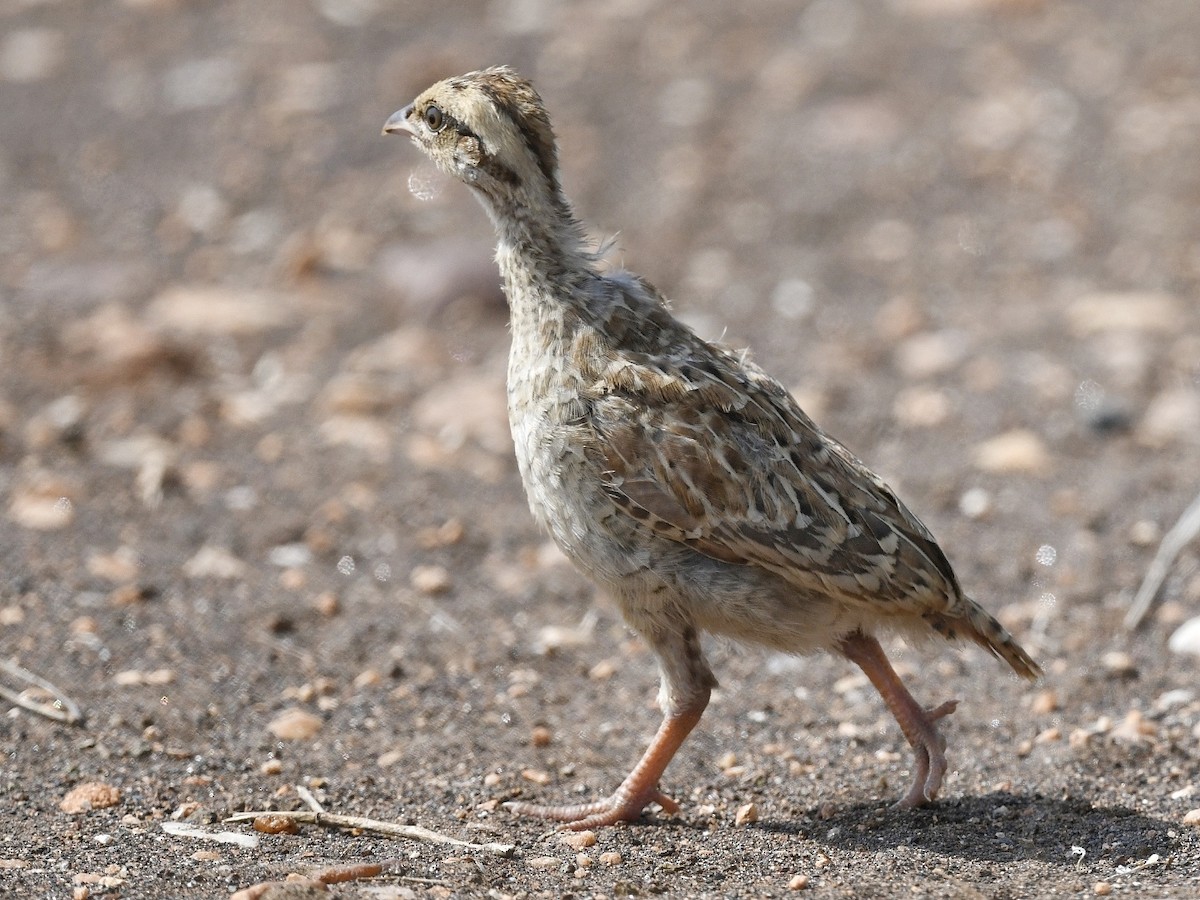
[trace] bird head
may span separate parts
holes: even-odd
[[[406,132],[440,170],[459,179],[495,201],[516,193],[551,198],[559,194],[556,142],[542,100],[531,84],[507,67],[494,67],[438,82],[420,94],[413,102],[394,113],[382,127],[385,134]]]

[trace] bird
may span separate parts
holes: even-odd
[[[973,641],[1031,681],[1042,670],[1001,624],[967,595],[936,539],[887,484],[810,418],[783,386],[743,353],[706,341],[672,315],[666,298],[643,277],[602,264],[603,250],[589,240],[561,186],[557,141],[543,100],[532,84],[505,65],[440,80],[385,120],[383,134],[406,134],[439,170],[465,183],[485,208],[496,230],[496,258],[509,308],[511,346],[507,371],[507,407],[518,469],[533,517],[577,568],[614,599],[628,625],[646,642],[659,664],[662,722],[643,755],[611,796],[592,802],[554,806],[510,800],[508,810],[580,830],[636,821],[652,803],[672,815],[680,806],[659,787],[664,771],[701,717],[717,684],[702,647],[702,635],[713,634],[792,655],[828,651],[856,663],[877,690],[913,751],[913,778],[897,807],[917,807],[936,798],[948,766],[939,723],[957,708],[955,699],[927,709],[915,700],[894,670],[876,635]]]

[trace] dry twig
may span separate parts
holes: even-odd
[[[0,668],[14,678],[41,689],[54,697],[53,702],[42,702],[26,696],[26,691],[16,692],[0,684],[0,697],[24,709],[57,721],[73,724],[82,720],[82,714],[78,705],[60,689],[48,681],[30,672],[17,664],[7,660],[0,660]]]
[[[308,788],[303,785],[298,784],[294,786],[298,795],[313,812],[318,813],[325,813],[324,808]]]
[[[308,810],[288,811],[263,811],[238,813],[226,819],[228,823],[251,821],[259,816],[268,815],[289,818],[300,824],[311,824],[325,827],[348,828],[398,838],[459,847],[469,850],[486,852],[495,856],[510,857],[515,851],[515,845],[498,843],[478,844],[459,840],[420,826],[405,825],[360,817]]]
[[[1125,627],[1130,630],[1137,629],[1151,609],[1162,585],[1176,557],[1183,548],[1200,533],[1200,495],[1198,495],[1184,512],[1174,526],[1166,533],[1137,593],[1133,603],[1124,620]]]

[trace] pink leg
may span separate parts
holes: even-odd
[[[933,800],[939,791],[946,770],[945,741],[938,732],[937,721],[953,712],[959,701],[952,700],[928,710],[919,705],[905,687],[893,669],[878,641],[872,636],[857,631],[840,641],[840,649],[845,656],[860,667],[882,697],[915,753],[915,770],[912,784],[904,797],[894,805],[901,808],[911,808]]]
[[[518,814],[558,820],[566,823],[563,827],[570,830],[582,830],[610,825],[623,821],[636,821],[647,804],[656,803],[670,814],[678,810],[678,804],[658,790],[659,780],[673,756],[700,719],[708,701],[709,694],[706,689],[696,702],[684,709],[666,716],[642,758],[611,796],[598,802],[575,805],[545,806],[516,801],[503,804],[507,808]]]

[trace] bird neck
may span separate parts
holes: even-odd
[[[531,196],[529,192],[515,190],[506,192],[500,197],[484,196],[484,203],[493,221],[497,235],[496,258],[514,319],[546,310],[547,306],[557,306],[583,300],[578,289],[587,281],[596,277],[592,255],[586,248],[586,239],[581,225],[574,216],[569,202],[556,186]]]

